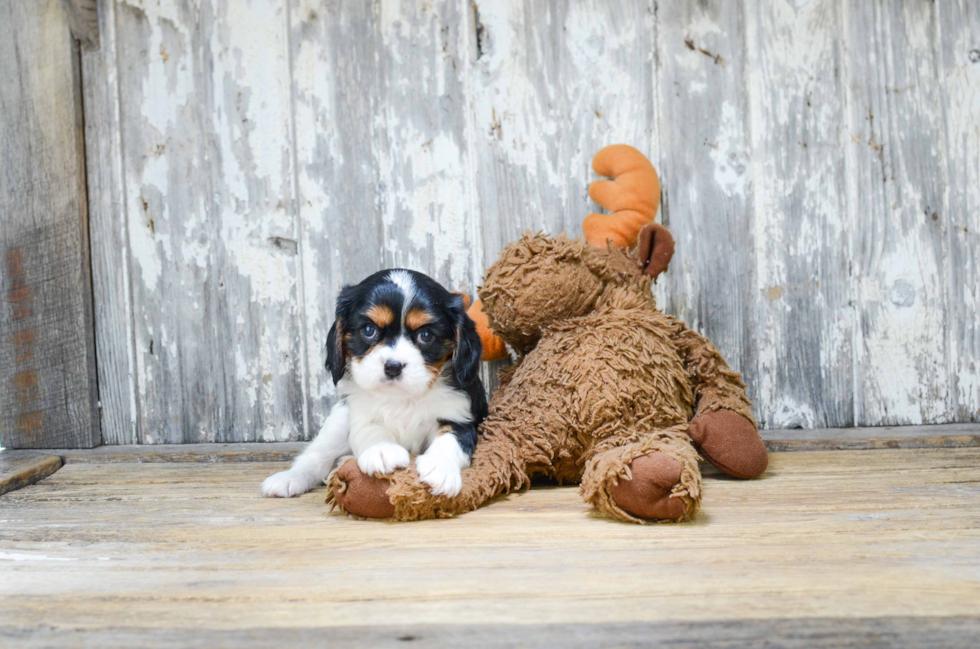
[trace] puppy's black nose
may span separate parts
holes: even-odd
[[[393,379],[398,377],[402,372],[404,364],[400,362],[392,360],[387,360],[384,366],[385,375],[389,378]]]

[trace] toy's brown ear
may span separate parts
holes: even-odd
[[[655,279],[667,269],[675,248],[673,237],[667,228],[657,223],[651,223],[642,228],[638,236],[638,243],[635,255],[645,274]]]

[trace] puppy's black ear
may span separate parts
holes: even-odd
[[[452,295],[453,302],[451,308],[455,321],[456,343],[453,355],[453,368],[455,380],[458,386],[467,387],[476,380],[482,353],[482,343],[477,333],[474,322],[466,313],[463,296],[457,295]]]
[[[326,347],[327,356],[326,367],[330,372],[335,385],[343,378],[346,368],[347,355],[343,343],[344,330],[342,320],[336,319],[329,332]]]
[[[341,291],[336,304],[335,320],[328,334],[326,346],[327,358],[325,366],[330,372],[335,385],[342,379],[346,371],[347,359],[347,353],[344,344],[345,328],[350,319],[351,311],[353,306],[352,295],[352,287],[344,286]]]

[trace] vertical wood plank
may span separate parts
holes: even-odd
[[[656,120],[655,81],[656,28],[653,2],[538,2],[511,0],[470,3],[470,63],[466,72],[467,109],[471,144],[469,174],[476,180],[476,211],[484,233],[477,278],[495,260],[501,248],[527,230],[580,236],[582,219],[599,208],[588,198],[588,184],[596,178],[591,168],[591,157],[605,145],[623,142],[636,146],[659,166],[660,146]],[[491,390],[496,384],[497,362],[488,366],[484,379]],[[664,288],[656,292],[663,304]]]
[[[323,369],[325,336],[333,319],[335,295],[343,283],[356,282],[383,267],[406,267],[427,273],[452,289],[472,292],[482,270],[482,243],[469,160],[464,69],[468,66],[468,12],[464,4],[450,0],[419,5],[412,2],[387,1],[373,4],[323,7],[316,2],[293,2],[291,24],[300,202],[310,393],[310,431],[313,435],[327,413],[332,393],[331,380]]]
[[[840,76],[842,24],[835,0],[817,0],[805,3],[748,1],[744,6],[749,69],[747,89],[751,116],[754,231],[759,292],[751,296],[759,306],[757,340],[759,371],[755,392],[763,425],[770,428],[804,428],[854,425],[852,277],[848,262],[851,246],[844,193],[845,168],[842,157],[842,123],[846,113]]]
[[[947,351],[949,363],[951,406],[950,418],[956,421],[980,421],[980,326],[977,315],[980,311],[980,4],[969,0],[956,0],[937,4],[939,16],[938,36],[933,36],[939,47],[940,62],[939,74],[945,118],[946,182],[942,215],[947,237],[946,258],[948,337]]]
[[[4,155],[0,175],[0,433],[3,445],[13,448],[90,447],[100,444],[87,221],[79,62],[62,4],[57,0],[25,3],[9,2],[0,5],[0,145]]]
[[[138,444],[138,410],[136,400],[136,373],[130,277],[131,251],[129,245],[122,154],[122,130],[124,126],[120,113],[115,26],[115,2],[106,0],[99,7],[99,49],[82,53],[83,95],[85,118],[86,169],[92,263],[93,291],[103,442],[107,444]]]
[[[655,39],[653,4],[626,2],[534,2],[527,0],[509,0],[505,2],[474,2],[474,26],[478,35],[476,58],[470,71],[472,126],[479,205],[483,220],[485,265],[494,262],[500,249],[527,229],[580,236],[582,219],[597,209],[588,196],[588,183],[595,179],[590,159],[604,145],[620,142],[631,143],[655,161],[660,157],[653,98]]]
[[[376,3],[332,3],[328,5],[312,0],[293,0],[290,5],[290,45],[292,58],[297,177],[305,316],[306,364],[308,368],[307,435],[314,436],[329,410],[334,384],[324,369],[326,337],[333,320],[335,300],[343,282],[355,282],[382,268],[384,261],[384,229],[379,201],[384,192],[379,155],[383,150],[385,90],[378,54],[381,48],[380,16]]]
[[[470,20],[472,8],[464,2],[449,0],[420,4],[411,0],[383,0],[380,4],[379,24],[382,48],[379,55],[385,89],[384,130],[378,143],[383,189],[378,198],[381,207],[384,267],[408,267],[432,276],[450,289],[473,294],[483,274],[482,220],[476,197],[475,156],[472,150],[466,73],[472,66],[476,35]]]
[[[738,3],[708,2],[700,3],[666,3],[658,6],[657,23],[659,97],[663,107],[661,114],[661,172],[664,217],[678,245],[665,279],[669,298],[664,309],[685,321],[688,326],[711,338],[731,366],[742,373],[751,397],[755,397],[758,374],[756,347],[756,303],[763,297],[757,286],[755,248],[751,198],[751,162],[744,32],[741,7]]]
[[[481,223],[476,208],[473,179],[469,175],[465,74],[469,64],[468,6],[455,0],[448,0],[419,4],[411,0],[383,0],[380,4],[379,24],[381,40],[380,61],[385,89],[384,130],[377,142],[384,190],[380,197],[385,266],[408,267],[428,274],[451,289],[471,292],[481,272],[482,255],[473,254],[482,248]]]
[[[210,170],[204,155],[210,106],[206,106],[207,74],[200,59],[204,26],[185,7],[116,3],[117,56],[121,106],[127,233],[129,238],[138,407],[140,411],[138,435],[139,443],[160,443],[204,440],[221,425],[219,397],[222,377],[209,352],[216,342],[212,326],[217,316],[208,268],[215,244],[210,233]]]
[[[281,1],[219,4],[214,5],[156,4],[117,4],[117,45],[122,102],[126,205],[133,264],[132,277],[141,443],[298,439],[302,431],[302,334],[298,296],[297,235],[293,199],[291,122],[286,12]]]
[[[284,0],[253,0],[247,3],[227,0],[216,3],[208,50],[213,57],[211,76],[212,139],[215,147],[212,221],[216,221],[218,248],[213,267],[220,270],[216,298],[220,307],[216,330],[219,354],[226,382],[223,400],[227,419],[220,441],[280,441],[300,439],[303,433],[303,330],[293,152],[288,10]]]
[[[860,315],[856,425],[903,425],[949,421],[949,378],[947,366],[944,246],[948,216],[942,213],[945,180],[943,111],[935,37],[937,30],[936,3],[851,0],[845,3],[847,92],[848,100],[847,187],[856,238],[853,261]]]

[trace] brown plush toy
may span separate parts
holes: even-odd
[[[601,511],[624,521],[677,520],[692,516],[700,506],[701,484],[697,450],[723,472],[742,479],[762,475],[768,459],[738,373],[731,370],[712,343],[656,309],[650,288],[654,278],[667,267],[674,246],[668,230],[652,222],[659,204],[659,183],[653,167],[641,153],[623,144],[602,149],[592,162],[596,172],[615,180],[592,183],[590,196],[613,214],[591,214],[583,225],[587,241],[527,234],[503,250],[498,261],[487,271],[479,300],[470,309],[484,340],[485,359],[502,356],[509,346],[516,356],[515,364],[502,370],[470,467],[463,470],[463,488],[456,497],[433,496],[417,476],[414,465],[385,476],[365,476],[351,460],[330,476],[328,502],[361,517],[412,520],[451,516],[475,509],[500,493],[526,485],[537,475],[580,484],[583,498]]]

